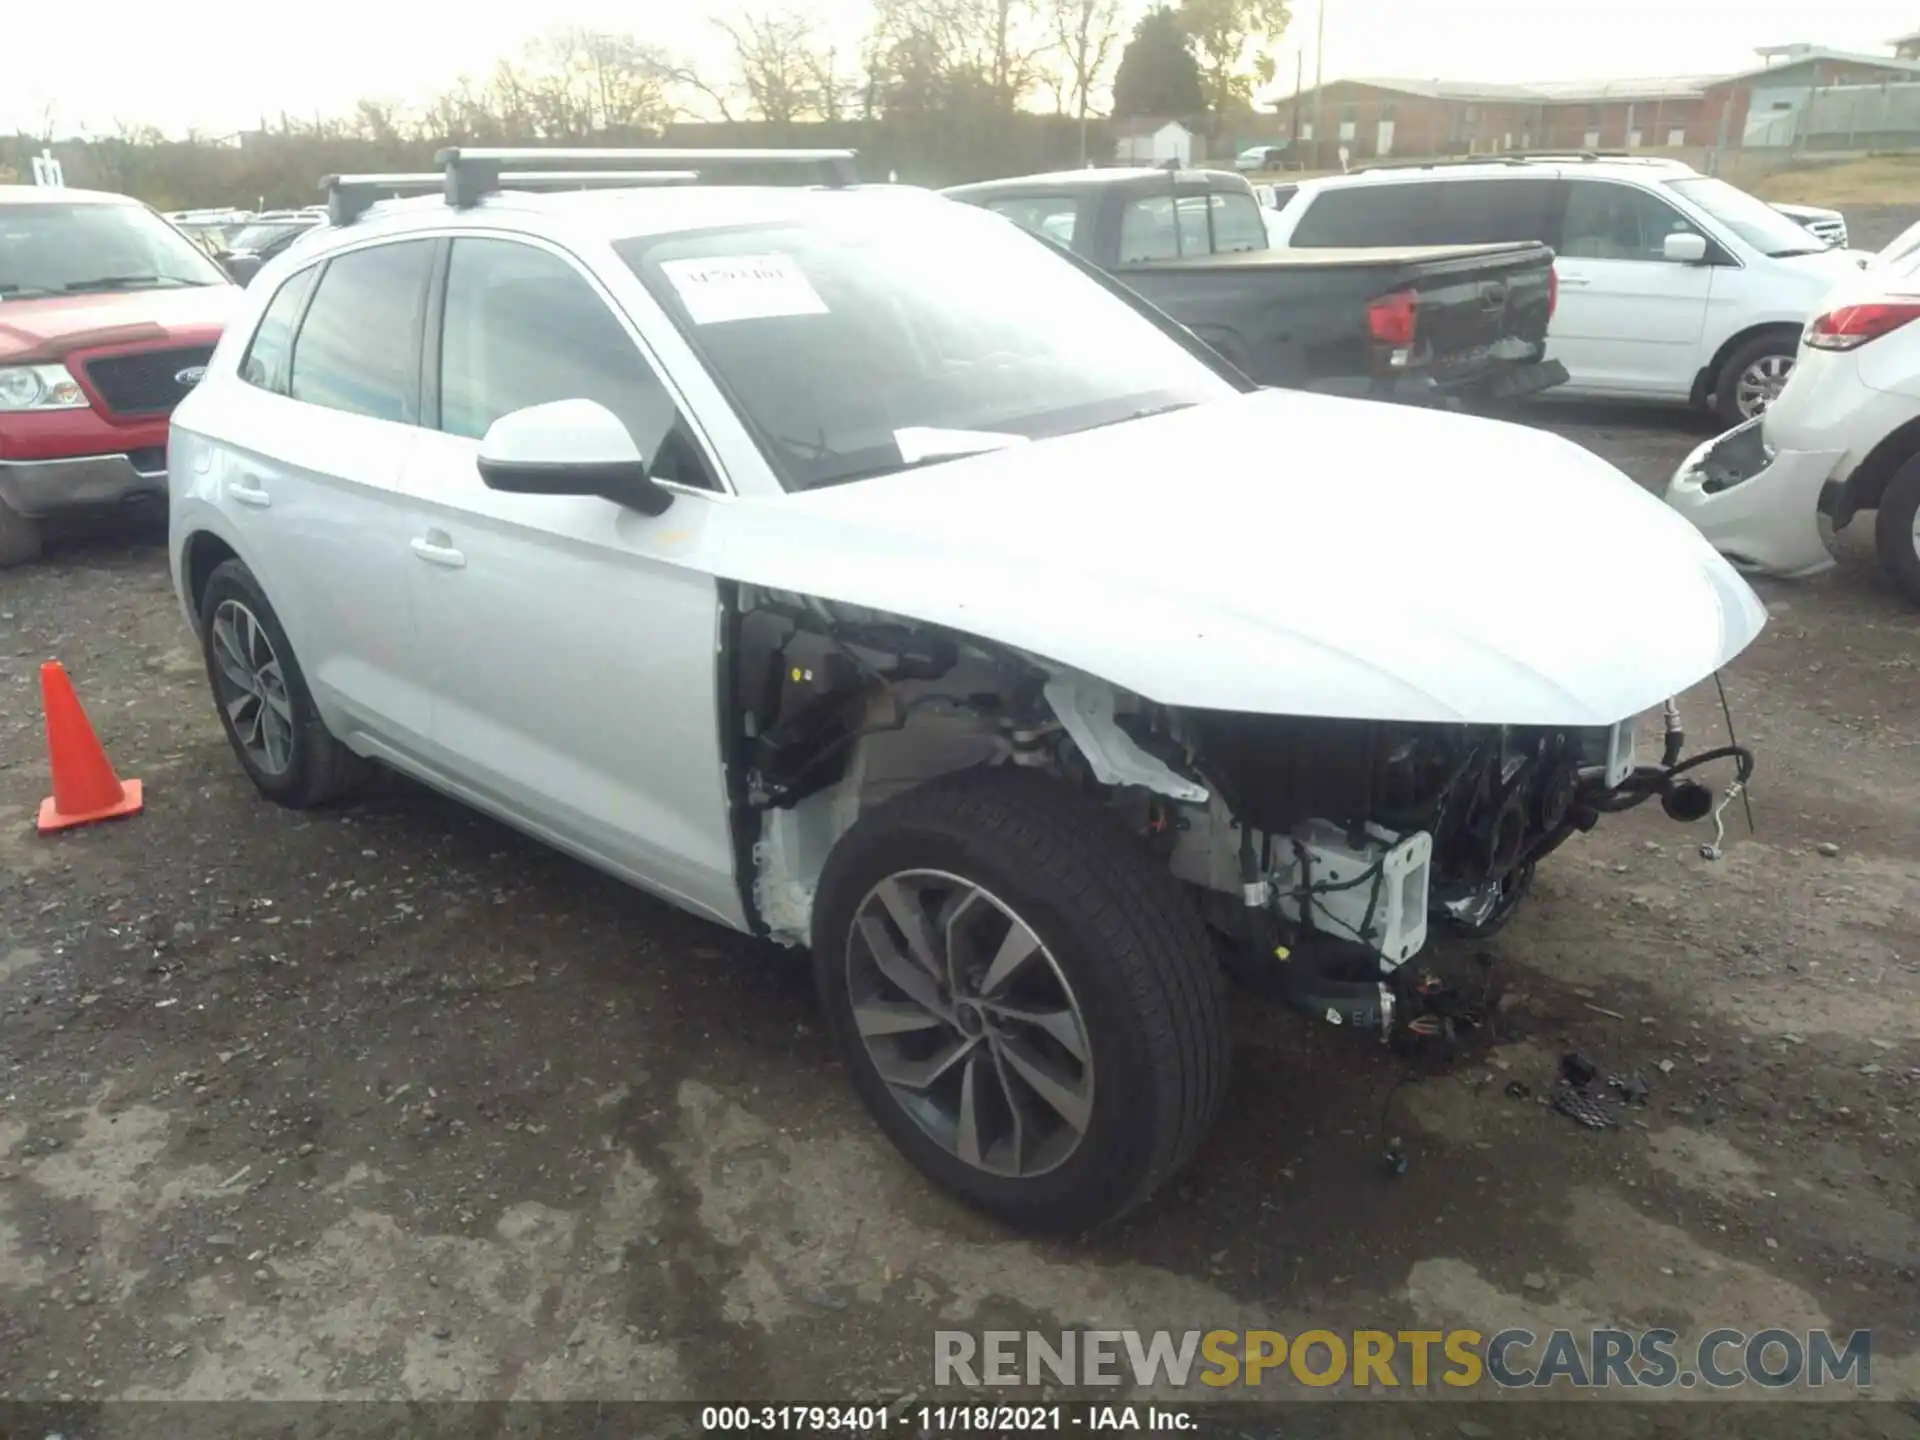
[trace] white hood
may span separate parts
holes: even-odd
[[[1683,517],[1575,443],[1525,427],[1388,404],[1267,391],[1183,411],[872,480],[740,506],[715,569],[727,577],[883,610],[1009,644],[1170,705],[1312,716],[1515,724],[1606,725],[1637,714],[1706,677],[1740,652],[1764,626],[1765,610],[1750,588]]]

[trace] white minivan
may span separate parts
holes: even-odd
[[[1678,162],[1652,158],[1502,157],[1370,170],[1302,182],[1268,229],[1275,245],[1300,248],[1541,241],[1556,248],[1559,296],[1549,336],[1549,353],[1566,365],[1571,379],[1554,394],[1685,403],[1713,410],[1730,426],[1762,413],[1792,369],[1801,331],[1823,296],[1862,264],[1858,255],[1829,247],[1794,220],[1742,190]]]

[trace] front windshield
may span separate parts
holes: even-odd
[[[1799,224],[1756,197],[1715,177],[1689,177],[1666,181],[1671,188],[1763,254],[1775,258],[1801,254],[1824,253],[1828,247]]]
[[[196,245],[149,210],[137,204],[36,202],[0,206],[0,299],[121,289],[219,285],[227,282],[222,272]]]
[[[800,490],[878,475],[1232,395],[1241,387],[1040,241],[989,211],[958,205],[877,206],[851,201],[844,215],[627,240],[615,247],[675,321],[742,414],[786,489]]]

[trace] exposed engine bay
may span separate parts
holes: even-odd
[[[1659,763],[1637,763],[1635,716],[1609,727],[1561,729],[1312,718],[1161,707],[1045,659],[882,614],[742,586],[730,609],[732,775],[749,915],[775,941],[808,944],[813,884],[830,848],[862,812],[930,778],[979,764],[1032,767],[1101,797],[1194,893],[1238,974],[1264,980],[1301,1008],[1333,1022],[1388,1033],[1418,1017],[1423,979],[1412,962],[1434,933],[1474,939],[1502,927],[1526,897],[1536,865],[1602,817],[1657,797],[1676,821],[1715,820],[1718,853],[1720,815],[1751,778],[1752,755],[1734,744],[1681,759],[1684,737],[1676,704],[1667,702]],[[1718,795],[1685,775],[1719,759],[1734,761],[1735,779]]]

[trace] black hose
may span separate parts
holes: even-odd
[[[1750,779],[1756,764],[1752,753],[1743,746],[1727,745],[1700,752],[1680,762],[1660,767],[1639,767],[1611,792],[1590,800],[1594,808],[1605,813],[1622,813],[1666,792],[1678,777],[1704,765],[1718,760],[1731,758],[1736,760],[1736,779],[1743,787]]]

